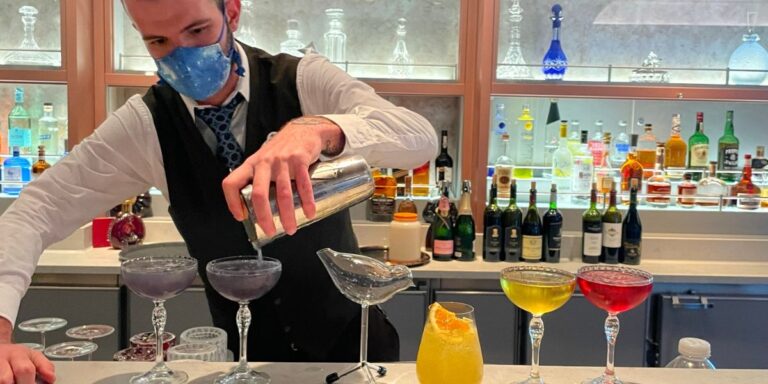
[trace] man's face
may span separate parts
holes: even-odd
[[[217,1],[213,0],[124,0],[126,10],[133,22],[134,26],[140,33],[151,56],[156,59],[161,58],[169,54],[177,47],[193,47],[210,45],[216,42],[222,29],[225,20]],[[230,31],[236,30],[240,11],[240,0],[226,0],[225,5]],[[220,43],[226,53],[229,49],[226,28],[224,36]]]

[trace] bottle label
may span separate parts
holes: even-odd
[[[615,148],[616,152],[622,154],[626,154],[629,152],[630,146],[629,144],[620,143],[616,143],[618,144],[615,144]]]
[[[5,182],[22,182],[22,167],[16,166],[5,166],[1,169],[3,170],[2,175],[2,180]]]
[[[691,167],[707,167],[709,163],[709,144],[696,144],[691,147],[690,154],[690,163]]]
[[[641,257],[641,244],[632,242],[624,242],[623,244],[625,260],[639,260]]]
[[[760,206],[760,197],[758,194],[738,193],[737,196],[738,197],[737,204],[737,208],[744,209],[758,209]]]
[[[501,227],[497,225],[487,226],[485,230],[485,235],[484,239],[485,243],[486,257],[488,254],[492,254],[495,256],[499,254],[501,250],[502,241],[501,234]]]
[[[721,146],[722,169],[727,170],[738,170],[738,144],[727,144]]]
[[[542,255],[543,237],[541,236],[523,235],[522,254],[523,259],[530,260],[540,260]]]
[[[603,246],[609,248],[621,248],[621,237],[622,223],[603,223]]]
[[[509,227],[504,230],[505,245],[504,246],[505,252],[507,256],[507,261],[516,261],[519,257],[521,242],[520,233],[521,235],[520,229],[516,227]]]
[[[768,159],[762,158],[753,158],[752,161],[752,166],[753,170],[761,170],[767,167],[768,167]]]
[[[371,198],[371,213],[375,215],[393,215],[395,210],[395,200],[390,198],[380,196]]]
[[[549,223],[545,229],[547,236],[547,247],[549,251],[559,251],[561,247],[562,237],[562,222],[555,223]]]
[[[689,197],[682,197],[678,198],[678,202],[683,205],[692,205],[696,202],[694,197],[697,193],[697,188],[678,188],[678,195],[683,196],[691,196]]]
[[[438,167],[437,170],[438,175],[437,179],[438,181],[443,180],[449,183],[453,182],[452,181],[452,168],[450,167]]]
[[[505,198],[509,198],[510,188],[512,177],[512,168],[508,166],[497,166],[495,169],[495,174],[497,179],[498,193],[499,197]]]
[[[574,159],[573,188],[574,192],[589,192],[593,176],[593,161],[591,157],[577,157]]]
[[[597,233],[583,232],[583,255],[590,256],[600,256],[602,251],[602,233],[598,232]]]
[[[9,130],[9,134],[8,138],[9,142],[9,147],[17,146],[22,147],[31,147],[31,130],[29,129],[17,127],[11,127]]]
[[[454,240],[439,240],[435,239],[433,246],[433,255],[438,256],[449,256],[453,254],[454,250]]]

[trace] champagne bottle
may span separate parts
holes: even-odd
[[[453,224],[450,215],[450,204],[447,196],[442,196],[439,202],[437,214],[433,230],[433,259],[443,261],[447,261],[452,259],[454,251],[454,245]]]
[[[532,262],[537,262],[541,260],[543,243],[543,236],[542,223],[536,207],[536,182],[531,182],[529,206],[522,227],[523,236],[522,253],[522,257],[523,261]]]
[[[475,234],[475,224],[472,216],[471,201],[471,185],[469,180],[464,180],[462,188],[462,193],[459,204],[459,212],[454,233],[454,258],[463,261],[473,261],[475,258],[474,248]]]

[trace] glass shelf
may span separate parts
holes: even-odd
[[[328,21],[322,10],[337,7],[344,8],[343,30],[346,35],[346,59],[336,64],[351,75],[359,78],[438,81],[455,81],[458,77],[458,58],[460,11],[460,0],[426,1],[415,2],[402,0],[394,2],[360,2],[325,0],[315,0],[309,8],[304,0],[287,0],[276,3],[262,0],[242,1],[243,10],[239,29],[235,35],[241,41],[275,54],[280,52],[280,43],[287,39],[286,24],[289,19],[298,20],[299,40],[306,44],[313,42],[319,52],[323,53],[325,49],[324,35],[328,28]],[[113,0],[114,18],[114,47],[113,58],[115,71],[142,72],[154,72],[156,68],[153,60],[148,55],[138,33],[133,28],[119,0]],[[408,52],[413,60],[412,65],[394,66],[390,63],[396,43],[396,32],[400,18],[414,21],[405,23],[407,33],[405,38]],[[401,67],[406,67],[410,73],[406,78],[396,75]],[[425,19],[434,21],[429,23],[417,22]]]
[[[568,60],[568,68],[564,77],[565,82],[629,83],[632,71],[641,67],[652,51],[661,59],[655,70],[668,72],[670,84],[749,85],[768,85],[768,67],[740,67],[730,64],[731,55],[743,43],[742,38],[747,32],[748,13],[765,10],[763,0],[715,0],[703,2],[652,0],[561,0],[564,18],[560,34],[560,42]],[[543,80],[542,61],[552,38],[551,3],[534,0],[499,0],[499,24],[497,54],[499,81],[510,81],[509,77],[504,77],[504,67],[510,63],[509,69],[529,68],[530,76],[526,80]],[[752,18],[753,31],[764,39],[758,43],[765,49],[765,39],[768,34],[768,12],[761,12]],[[738,73],[727,70],[728,67],[740,69],[760,69],[765,76],[757,76],[763,80],[737,83]],[[519,52],[523,60],[506,60],[508,52],[518,34]],[[514,1],[518,2],[523,12],[510,12]],[[512,81],[526,81],[523,75]]]
[[[0,58],[0,68],[5,67],[14,68],[25,67],[61,67],[61,5],[59,0],[5,0],[0,5]],[[19,12],[24,8],[24,16]]]

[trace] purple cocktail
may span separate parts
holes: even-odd
[[[155,307],[152,314],[155,335],[163,335],[166,321],[166,313],[163,303],[167,300],[183,292],[193,281],[197,273],[197,261],[189,256],[171,255],[140,257],[127,260],[121,263],[121,277],[126,286],[137,295],[153,300]],[[162,338],[157,338],[155,365],[149,372],[131,378],[130,384],[182,384],[188,380],[188,375],[180,371],[173,371],[163,362],[163,351]]]
[[[247,361],[247,332],[252,317],[247,303],[261,297],[271,290],[279,280],[282,268],[280,261],[272,258],[253,256],[236,256],[219,259],[209,262],[206,267],[206,274],[211,285],[218,293],[228,299],[239,303],[239,308],[236,319],[238,327],[240,342],[240,353],[239,364],[230,372],[216,379],[215,384],[265,384],[270,382],[270,378],[267,374],[248,368]]]

